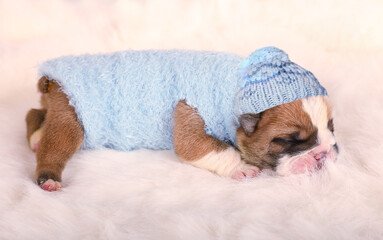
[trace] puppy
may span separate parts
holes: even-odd
[[[183,161],[218,174],[240,180],[246,177],[255,177],[262,169],[271,169],[282,175],[305,173],[320,169],[326,160],[335,160],[338,150],[335,139],[331,108],[327,99],[327,93],[311,72],[290,61],[286,53],[274,47],[268,47],[257,50],[245,59],[236,55],[222,53],[183,51],[131,51],[100,55],[69,56],[45,62],[41,67],[38,88],[42,94],[41,109],[31,109],[26,116],[28,141],[37,158],[36,181],[44,190],[53,191],[61,188],[61,175],[67,161],[81,148],[86,149],[109,148],[126,151],[144,148],[156,150],[173,149],[179,158]]]

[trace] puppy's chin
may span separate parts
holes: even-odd
[[[321,169],[324,164],[329,161],[335,161],[337,156],[338,148],[335,141],[331,107],[328,103],[326,97],[316,96],[281,105],[270,109],[250,119],[248,115],[241,119],[241,126],[237,132],[237,141],[244,160],[263,169],[271,168],[281,175],[285,175],[308,173]]]

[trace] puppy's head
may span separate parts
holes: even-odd
[[[244,114],[239,117],[240,126],[237,130],[237,144],[244,160],[263,169],[272,169],[282,175],[296,174],[314,171],[321,168],[326,161],[335,161],[338,150],[334,135],[334,128],[332,116],[332,110],[327,100],[327,97],[321,96],[310,97],[279,105],[266,110],[259,114]]]

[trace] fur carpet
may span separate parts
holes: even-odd
[[[186,1],[137,1],[96,1],[0,0],[0,239],[383,239],[383,33],[381,29],[383,6],[381,1],[302,0]],[[274,45],[287,51],[291,59],[313,72],[327,89],[335,109],[336,136],[341,151],[337,162],[310,176],[279,177],[267,172],[255,179],[244,182],[218,177],[210,173],[179,162],[172,151],[157,152],[145,150],[125,153],[111,150],[81,151],[70,160],[63,174],[63,189],[58,192],[43,192],[34,182],[35,157],[28,147],[25,135],[24,115],[31,107],[38,107],[39,96],[36,89],[36,73],[38,64],[47,59],[68,54],[108,52],[129,49],[167,49],[171,48],[225,51],[246,55],[259,47]]]

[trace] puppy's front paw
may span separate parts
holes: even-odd
[[[49,192],[54,191],[60,190],[61,188],[62,187],[60,182],[49,179],[47,180],[43,178],[39,178],[38,181],[39,186],[44,190]]]
[[[242,167],[235,171],[234,172],[231,177],[236,180],[242,180],[245,178],[253,178],[260,173],[260,171],[258,167],[246,164],[242,166],[240,166]]]

